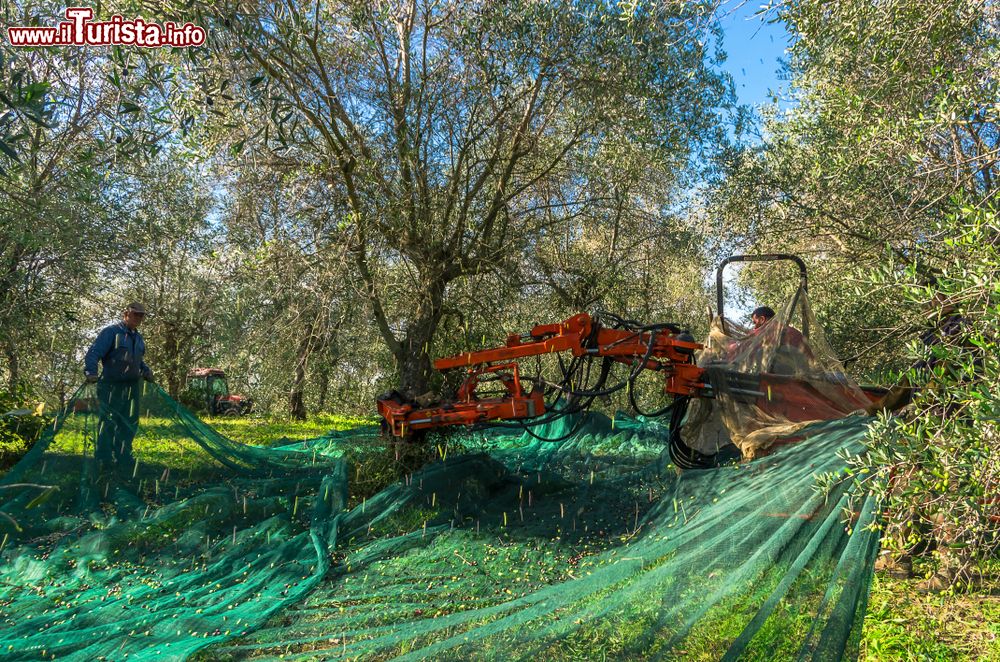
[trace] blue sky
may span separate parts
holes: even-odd
[[[761,7],[760,0],[748,0],[742,3],[738,0],[730,0],[723,4],[719,10],[720,23],[724,32],[723,47],[729,57],[722,67],[732,75],[739,102],[757,107],[770,101],[769,92],[787,88],[787,82],[779,80],[780,61],[786,58],[784,52],[789,44],[789,37],[783,23],[766,23],[758,16],[753,16]]]
[[[772,102],[772,94],[788,90],[788,83],[779,77],[790,39],[783,23],[768,23],[754,13],[760,10],[762,0],[726,0],[720,8],[718,14],[723,33],[722,46],[728,57],[721,67],[732,76],[739,103],[758,109],[763,105]],[[743,265],[737,262],[725,271],[726,308],[727,318],[742,323],[748,323],[750,311],[761,303],[777,303],[755,301],[749,292],[738,286],[737,277]],[[714,271],[706,276],[706,283],[714,293]]]

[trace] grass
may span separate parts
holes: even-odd
[[[14,465],[27,451],[30,447],[32,441],[16,435],[0,435],[0,471]]]
[[[987,584],[973,592],[958,595],[926,594],[919,591],[920,579],[898,580],[878,573],[874,580],[864,627],[860,658],[865,661],[904,660],[992,660],[1000,662],[1000,565],[989,569],[986,574],[998,578],[995,585]],[[267,419],[262,426],[261,421],[253,419],[214,419],[209,422],[228,437],[249,443],[262,443],[279,436],[293,440],[313,437],[333,429],[346,429],[372,420],[332,416],[327,415],[304,423],[285,419]],[[627,643],[631,630],[626,623],[618,623],[607,629],[605,643],[613,644],[617,638]],[[569,648],[560,652],[573,657],[571,642],[565,642]],[[636,622],[641,622],[641,614],[635,614]]]
[[[231,417],[210,417],[203,420],[222,435],[234,441],[253,446],[275,446],[318,437],[331,433],[373,423],[372,419],[321,414],[303,422],[275,416]],[[185,436],[184,430],[169,413],[158,412],[162,415],[144,416],[140,431],[133,443],[136,455],[144,463],[167,466],[174,470],[200,470],[218,465]],[[73,417],[67,420],[50,450],[71,455],[81,454],[86,438],[92,443],[94,420]],[[12,466],[31,445],[25,443],[16,448],[10,447],[11,458],[4,467]],[[0,444],[0,458],[7,448]]]
[[[314,415],[304,422],[285,417],[262,415],[255,415],[247,417],[209,417],[202,419],[223,435],[235,441],[253,445],[281,445],[283,439],[292,442],[318,437],[333,431],[340,431],[378,422],[375,418],[343,416],[325,413]]]
[[[921,579],[897,580],[880,573],[875,575],[866,617],[860,659],[868,661],[921,660],[945,661],[958,660],[1000,661],[1000,572],[998,566],[986,570],[994,579],[971,592],[953,595],[924,593],[920,589]]]
[[[864,626],[860,660],[1000,660],[1000,562],[984,570],[984,576],[995,578],[974,591],[958,595],[928,594],[919,591],[920,579],[898,580],[880,574],[875,576]],[[223,435],[235,441],[258,446],[269,446],[322,436],[329,433],[375,422],[371,419],[326,415],[303,422],[279,417],[213,418],[206,421]],[[656,616],[653,602],[638,606],[624,618],[610,620],[582,633],[588,635],[569,637],[548,652],[559,658],[576,659],[602,650],[614,656],[628,650],[645,631],[644,624]],[[205,462],[205,454],[178,441],[166,419],[147,419],[143,435],[135,441],[143,461],[156,462],[181,470],[210,469],[197,464]],[[370,496],[396,477],[389,458],[373,450],[357,454],[359,475],[352,474],[352,502],[359,498],[358,489]],[[548,576],[549,568],[524,566],[518,559],[499,554],[495,564],[488,553],[477,561],[487,573],[521,566],[533,572],[521,590],[528,591],[561,578]],[[407,513],[408,521],[390,519],[380,524],[386,535],[416,529],[423,520],[432,519],[432,513],[419,509]],[[60,435],[59,450],[78,454],[85,435],[72,420]],[[796,608],[778,612],[773,619],[776,640],[785,627],[801,626]],[[455,595],[455,610],[462,604],[461,596]],[[553,563],[553,567],[562,568],[566,563]]]
[[[0,471],[13,466],[31,446],[48,423],[48,419],[38,415],[14,416],[0,416]]]

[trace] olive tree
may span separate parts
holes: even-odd
[[[139,166],[172,130],[162,91],[166,73],[151,53],[106,49],[60,48],[15,48],[0,39],[0,337],[8,385],[46,369],[53,348],[64,343],[55,337],[63,327],[78,332],[87,298],[94,295],[102,264],[114,263],[140,248],[129,234],[130,222],[126,205],[130,184],[128,174],[119,166],[126,161]],[[3,4],[0,13],[4,25],[52,25],[61,18],[64,5],[44,0],[17,0]],[[57,392],[68,387],[60,378]]]
[[[571,220],[604,213],[616,202],[607,185],[595,186],[594,162],[602,145],[616,142],[648,155],[666,175],[650,196],[673,192],[696,147],[720,141],[719,106],[728,100],[728,80],[713,69],[714,55],[708,46],[713,3],[639,2],[626,5],[565,1],[500,3],[417,0],[402,2],[261,2],[233,0],[204,8],[214,25],[216,76],[210,90],[213,107],[224,115],[255,117],[229,142],[234,150],[265,150],[277,158],[290,159],[327,185],[338,229],[378,333],[395,360],[398,387],[413,395],[428,388],[431,352],[451,288],[457,281],[502,267],[535,249],[535,239],[563,230]],[[601,176],[625,182],[636,173],[623,160],[621,168],[602,168]],[[637,205],[627,204],[622,213],[633,214]]]

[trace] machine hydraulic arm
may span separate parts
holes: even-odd
[[[465,377],[454,399],[432,403],[418,403],[391,392],[378,400],[378,409],[388,431],[394,436],[403,437],[415,431],[454,425],[471,425],[484,422],[533,418],[546,412],[545,388],[568,391],[567,378],[562,385],[545,384],[540,377],[528,378],[521,377],[518,359],[566,352],[578,361],[600,358],[605,366],[614,361],[631,367],[630,378],[644,370],[659,372],[664,381],[664,392],[676,396],[695,396],[704,392],[703,370],[696,365],[694,353],[702,347],[688,334],[672,324],[641,325],[616,318],[613,326],[607,326],[588,314],[582,312],[559,323],[538,325],[525,334],[510,334],[502,347],[467,352],[435,360],[434,367],[440,371],[465,370]],[[504,388],[499,395],[479,396],[476,387],[485,382],[500,382]]]

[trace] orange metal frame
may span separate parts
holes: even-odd
[[[526,392],[521,380],[517,359],[566,351],[577,357],[586,355],[605,357],[632,366],[646,357],[643,368],[661,373],[664,379],[664,393],[678,396],[713,397],[713,390],[706,382],[705,371],[695,364],[694,353],[702,344],[679,339],[678,335],[667,330],[644,332],[602,328],[588,314],[578,314],[560,323],[535,326],[527,335],[510,334],[504,347],[467,352],[435,360],[434,365],[439,371],[466,368],[467,374],[453,401],[424,406],[394,398],[379,399],[378,410],[392,435],[403,438],[412,432],[445,426],[470,425],[483,422],[532,418],[546,413],[542,385],[535,384]],[[788,376],[762,374],[754,388],[742,394],[751,398],[764,410],[792,421],[827,420],[844,416],[843,404],[831,400],[808,383]],[[475,390],[486,379],[502,382],[506,392],[497,397],[480,397]],[[838,390],[840,402],[845,399],[855,408],[862,408],[879,395],[865,392],[866,399],[858,399],[848,388]]]
[[[567,351],[576,357],[587,355],[605,357],[631,365],[649,355],[642,368],[661,372],[665,378],[664,392],[681,396],[697,395],[704,389],[703,370],[694,363],[694,352],[703,347],[699,343],[678,339],[678,335],[665,329],[648,332],[639,332],[601,327],[585,312],[556,324],[536,325],[527,335],[510,334],[504,347],[468,352],[435,360],[434,365],[437,370],[468,368],[468,375],[459,390],[455,401],[423,407],[393,399],[379,399],[378,409],[392,435],[402,437],[414,431],[453,425],[471,425],[485,421],[531,418],[545,413],[542,387],[536,384],[527,394],[523,389],[516,359]],[[484,375],[493,375],[505,385],[506,392],[502,397],[478,398],[476,390]]]

